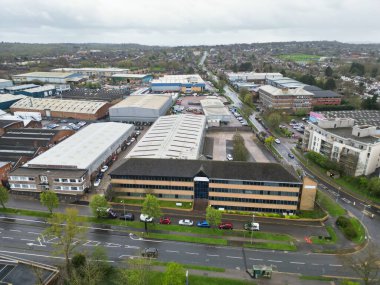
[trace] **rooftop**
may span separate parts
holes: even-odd
[[[5,79],[0,78],[0,83],[9,82],[11,82],[11,80]]]
[[[150,82],[153,84],[160,83],[174,83],[187,84],[189,83],[194,84],[203,83],[204,85],[204,81],[199,74],[189,74],[187,75],[166,75],[158,79],[154,79]]]
[[[79,71],[86,72],[118,72],[129,71],[129,69],[118,68],[114,68],[110,67],[108,68],[59,68],[53,69],[50,71],[57,72],[81,72]]]
[[[305,90],[301,87],[293,89],[282,88],[278,88],[270,85],[264,85],[259,88],[259,90],[262,90],[274,96],[289,95],[293,96],[304,95],[313,96],[313,94],[312,93]]]
[[[4,128],[12,125],[21,121],[17,120],[4,120],[0,118],[0,128]]]
[[[355,124],[360,125],[370,125],[380,127],[380,111],[376,110],[354,110],[350,111],[329,111],[317,112],[324,115],[324,117],[329,118],[351,118],[355,120]]]
[[[49,169],[49,170],[41,168],[32,168],[24,167],[25,166],[15,169],[17,170],[12,171],[11,175],[21,175],[19,176],[28,175],[48,175],[53,177],[74,178],[83,176],[87,171],[87,169]]]
[[[40,87],[39,85],[33,84],[21,84],[23,85],[18,85],[10,87],[4,88],[8,91],[16,91],[28,89],[33,88]]]
[[[307,85],[291,78],[285,77],[281,78],[268,78],[268,79],[271,83],[272,84],[280,85],[284,87],[292,88],[296,88],[305,86]]]
[[[43,77],[58,78],[65,79],[65,78],[76,75],[75,73],[71,72],[32,72],[28,73],[21,74],[15,75],[12,76],[14,77],[38,77],[45,78]]]
[[[27,96],[23,95],[4,94],[0,94],[0,103],[5,102],[7,102],[15,100],[20,100],[24,98],[27,98]]]
[[[81,113],[95,114],[98,110],[107,104],[106,102],[97,101],[93,101],[87,100],[88,101],[74,100],[65,100],[55,99],[37,98],[27,97],[13,104],[10,108],[17,108],[31,110],[40,110],[42,111],[46,109],[50,109],[52,111],[70,112]]]
[[[119,78],[117,77],[121,78],[125,78],[138,79],[142,79],[146,77],[151,76],[151,74],[137,74],[123,73],[119,73],[117,74],[113,74],[112,77]]]
[[[256,181],[296,182],[300,182],[279,164],[273,163],[240,162],[218,161],[196,160],[183,160],[161,159],[139,158],[130,158],[123,164],[110,173],[111,176],[124,175],[138,175],[172,177],[193,178],[201,171],[210,178],[217,179],[232,179]]]
[[[343,138],[346,139],[356,140],[356,141],[368,144],[372,144],[375,143],[380,142],[380,138],[374,136],[360,137],[352,135],[352,128],[350,127],[345,127],[343,128],[326,128],[325,130]]]
[[[342,96],[330,90],[324,90],[316,86],[313,86],[307,85],[303,87],[303,89],[312,93],[313,93],[315,98],[338,98],[342,97]]]
[[[56,89],[54,85],[43,85],[45,86],[40,86],[33,88],[32,88],[25,90],[25,92],[32,93],[47,91]]]
[[[111,109],[127,107],[143,108],[152,109],[159,109],[166,104],[171,100],[171,96],[161,95],[145,95],[141,96],[130,96],[123,100],[118,103],[110,108]]]
[[[160,158],[197,159],[201,149],[206,121],[206,117],[202,115],[196,115],[183,114],[179,115],[161,116],[152,126],[126,157],[141,157]]]
[[[134,127],[132,125],[112,122],[105,122],[101,123],[93,123],[84,128],[39,156],[28,162],[28,165],[34,165],[57,166],[70,167],[82,169],[86,169],[96,161],[97,161],[104,151],[111,147],[118,139],[122,137]]]
[[[201,105],[206,116],[217,115],[229,116],[231,115],[221,100],[216,97],[212,96],[209,96],[204,99],[200,100]]]

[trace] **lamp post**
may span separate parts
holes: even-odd
[[[126,219],[125,206],[125,201],[123,200],[120,201],[123,203],[124,219],[126,223]]]
[[[253,225],[255,216],[256,215],[252,214],[252,218],[251,231],[251,245],[253,242],[253,227],[252,229]]]
[[[336,202],[337,202],[340,196],[340,192],[341,188],[339,185],[338,189],[338,193],[337,195]]]

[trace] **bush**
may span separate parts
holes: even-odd
[[[351,222],[349,227],[344,228],[343,232],[346,237],[351,240],[356,238],[358,235],[356,231],[351,225]]]
[[[81,253],[78,253],[74,255],[71,261],[73,267],[76,268],[82,267],[86,262],[86,257],[85,255]]]
[[[345,228],[350,224],[350,222],[348,218],[343,216],[339,216],[336,221],[336,224],[338,227]]]

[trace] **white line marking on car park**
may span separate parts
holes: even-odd
[[[249,258],[249,260],[258,261],[263,261],[263,259]]]
[[[170,250],[166,250],[166,252],[175,253],[179,253],[179,251]]]
[[[13,240],[15,238],[11,237],[1,237],[4,239],[12,239]]]
[[[292,264],[298,264],[302,265],[306,263],[302,262],[289,262]]]
[[[341,267],[344,265],[336,264],[329,264],[329,266],[334,267]]]
[[[137,249],[141,248],[139,246],[135,246],[125,245],[125,248]]]
[[[12,229],[9,231],[16,232],[21,232],[21,230],[16,230]]]
[[[270,262],[281,263],[283,261],[273,260],[267,260]]]
[[[212,257],[219,257],[219,255],[215,254],[207,254],[207,256]]]
[[[225,256],[228,258],[238,259],[242,259],[242,257],[232,256]]]
[[[195,255],[199,255],[199,253],[189,252],[185,252],[186,254]]]

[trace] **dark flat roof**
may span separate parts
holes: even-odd
[[[341,98],[342,96],[330,90],[324,90],[316,86],[312,86],[309,85],[305,86],[304,85],[303,89],[312,93],[313,93],[315,98]]]
[[[4,128],[13,124],[20,122],[23,122],[20,120],[0,120],[0,128]]]
[[[274,163],[241,162],[219,161],[193,160],[164,159],[142,158],[129,158],[126,162],[110,173],[111,176],[128,175],[138,175],[172,177],[192,178],[202,171],[210,178],[262,181],[291,182],[301,182],[292,175],[284,168],[280,164]]]

